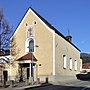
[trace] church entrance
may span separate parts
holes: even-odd
[[[37,60],[33,54],[31,53],[27,53],[29,54],[26,54],[18,59],[17,62],[18,60],[19,68],[18,66],[19,73],[20,81],[26,81],[26,80],[31,78],[32,77],[34,82],[35,80],[36,82],[37,72],[36,74],[37,70],[37,65],[36,64]]]
[[[35,81],[36,77],[36,63],[31,64],[33,63],[19,63],[19,71],[20,81],[19,79],[20,82],[25,81],[31,77],[33,77],[33,81]]]

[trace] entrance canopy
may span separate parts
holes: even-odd
[[[27,53],[29,54],[26,54],[19,58],[17,61],[28,60],[32,60],[37,61],[37,60],[33,54],[31,53]]]

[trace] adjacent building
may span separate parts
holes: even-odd
[[[6,79],[10,80],[9,76],[10,74],[10,50],[0,50],[0,81],[4,80],[3,79],[3,72],[6,71],[7,72],[7,76],[8,78]]]
[[[24,81],[30,78],[31,77],[33,77],[33,80],[36,81],[38,77],[39,79],[40,77],[40,81],[44,81],[47,79],[52,82],[53,81],[60,81],[74,79],[76,78],[76,74],[80,72],[80,67],[81,63],[80,56],[80,51],[72,42],[72,38],[70,34],[68,32],[68,35],[66,37],[62,34],[55,28],[49,23],[33,9],[31,8],[29,8],[22,19],[17,28],[15,32],[11,38],[11,64],[12,62],[11,71],[11,78],[15,80]]]
[[[90,72],[90,53],[81,53],[82,63],[82,70],[85,71]]]

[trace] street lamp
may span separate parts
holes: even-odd
[[[29,47],[29,54],[30,52],[32,57],[31,58],[31,75],[32,85],[34,82],[34,66],[33,68],[34,64],[34,59],[33,55],[34,51],[34,47],[38,47],[38,45],[34,46],[34,44],[32,44],[32,49],[29,45],[28,49]]]
[[[33,85],[34,80],[33,67],[33,58],[34,46],[34,40],[32,38],[29,42],[29,47],[28,45],[29,51],[29,52],[31,55],[31,81]]]
[[[33,51],[32,53],[32,58],[31,65],[32,71],[31,69],[32,73],[31,71],[32,82],[32,86],[33,85],[34,79],[34,74],[33,63]]]

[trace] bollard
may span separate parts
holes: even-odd
[[[48,83],[48,77],[46,77],[46,83]]]
[[[31,85],[32,81],[32,77],[29,77],[29,82]]]
[[[26,85],[30,84],[29,83],[29,79],[26,79]]]
[[[37,78],[37,83],[40,84],[40,78]]]
[[[11,80],[12,88],[14,84],[14,80]]]

